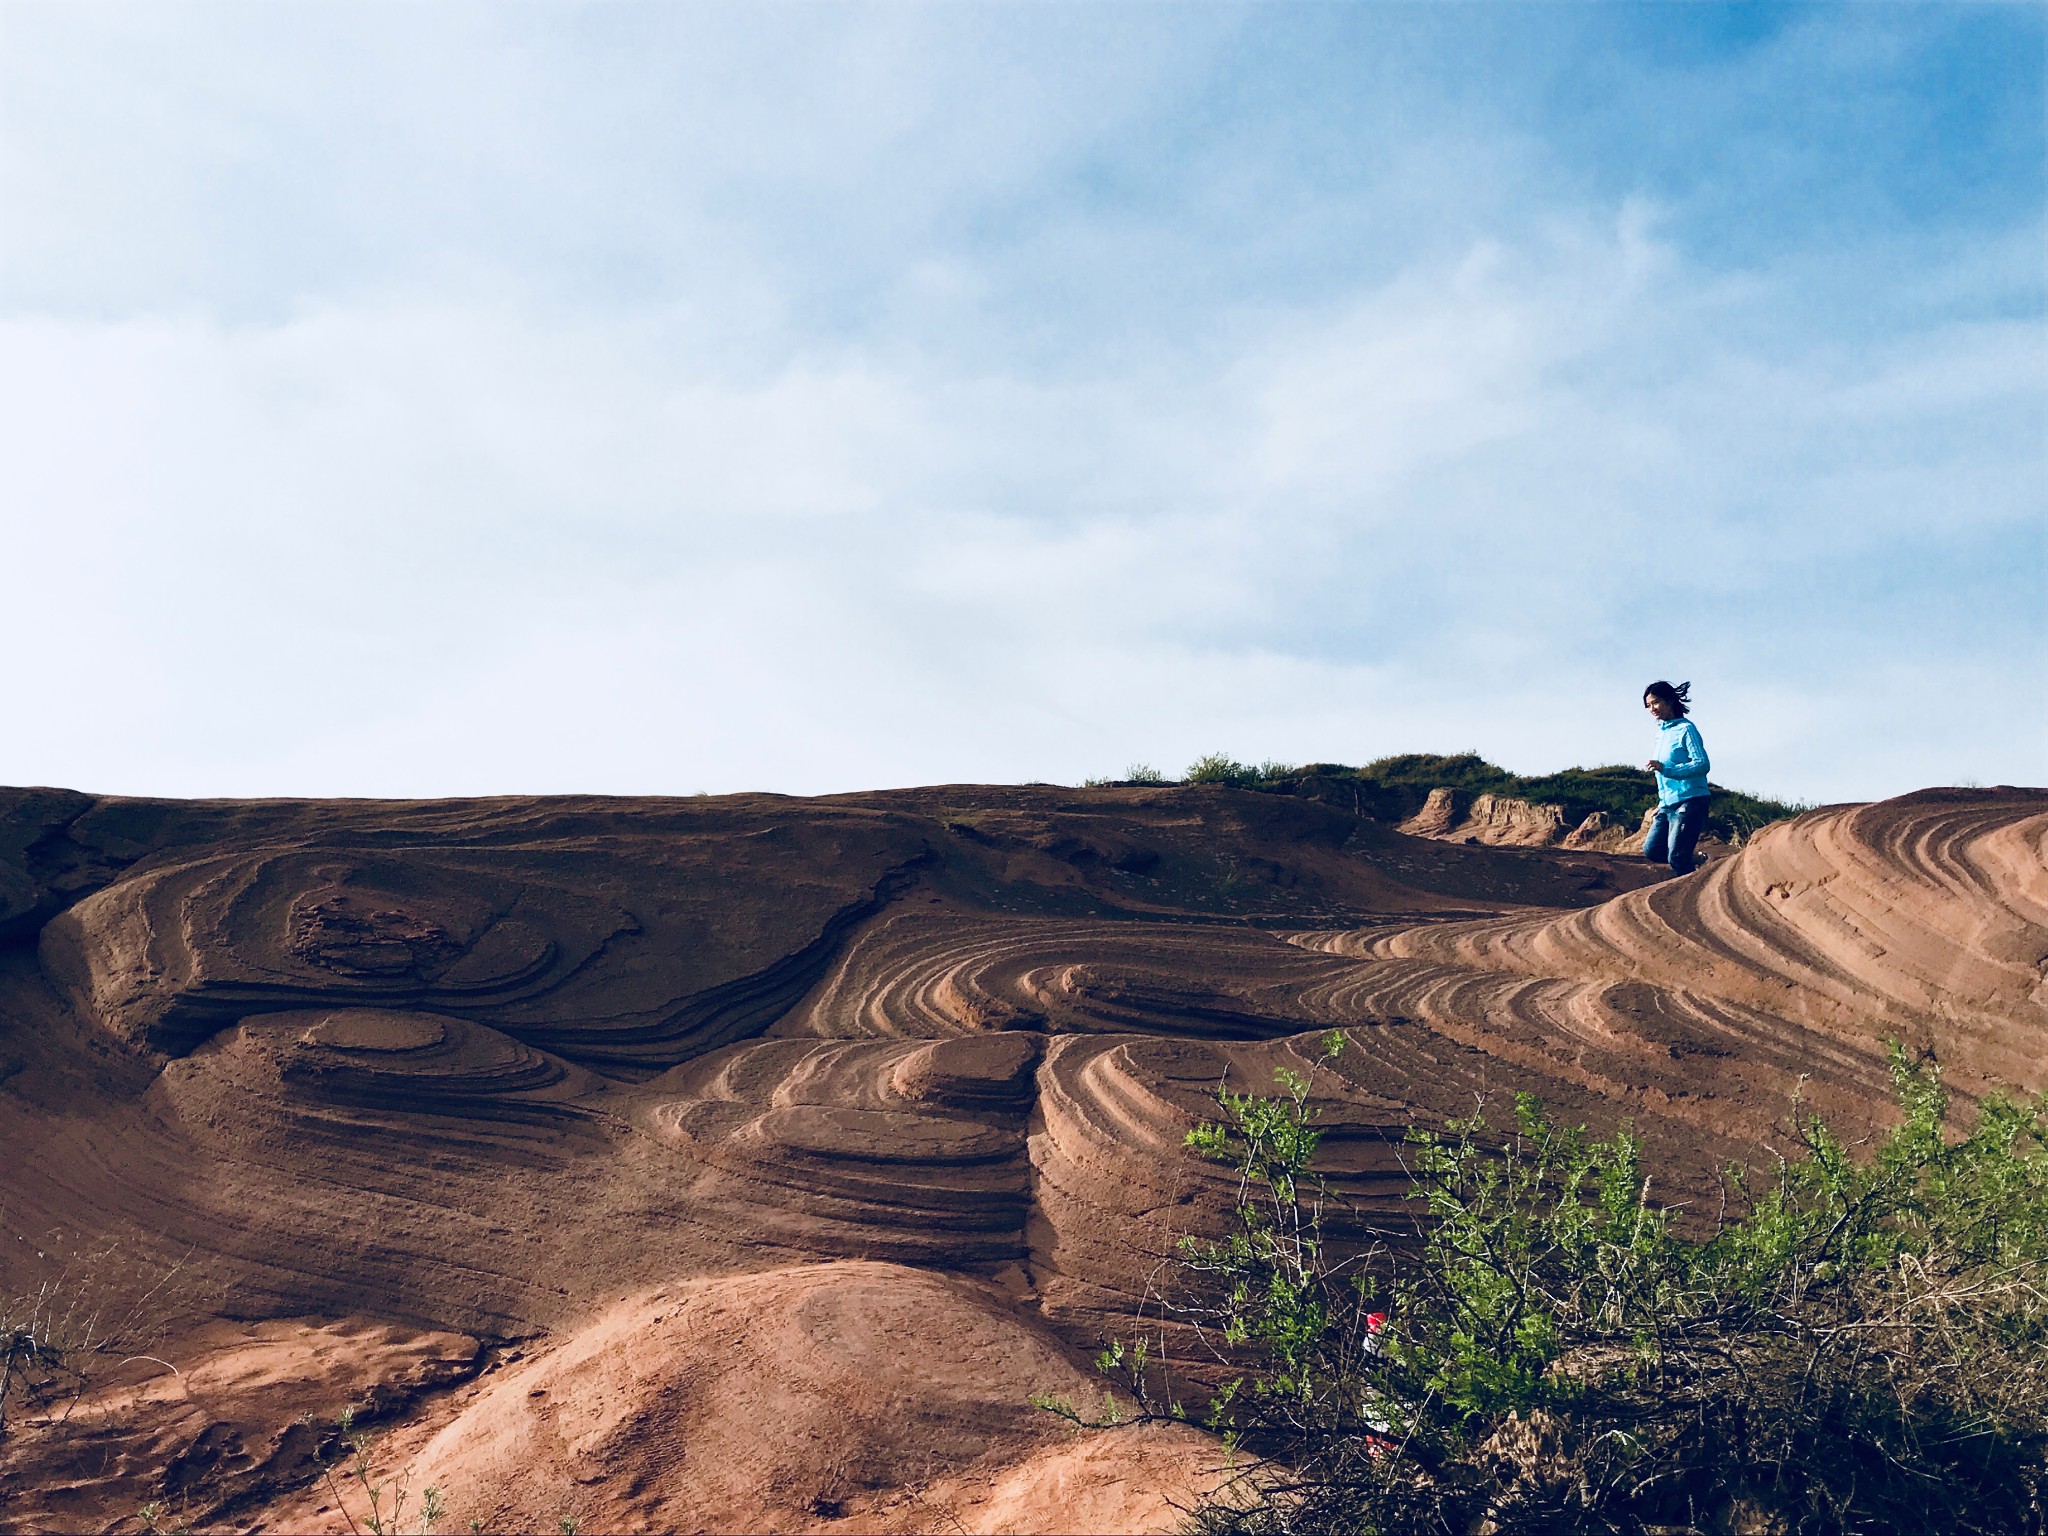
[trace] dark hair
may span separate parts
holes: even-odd
[[[1682,717],[1689,713],[1689,681],[1674,685],[1667,681],[1659,680],[1647,685],[1643,692],[1645,698],[1654,697],[1663,701],[1673,709],[1676,715]]]

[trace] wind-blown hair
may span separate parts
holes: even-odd
[[[1643,690],[1645,698],[1656,697],[1672,707],[1678,717],[1683,717],[1689,713],[1689,681],[1674,685],[1668,681],[1658,680],[1650,684]]]

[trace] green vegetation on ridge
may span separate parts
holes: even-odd
[[[1211,784],[1304,797],[1351,809],[1381,822],[1400,822],[1419,812],[1433,789],[1447,788],[1460,798],[1460,810],[1480,793],[1561,807],[1568,823],[1575,825],[1597,812],[1612,823],[1632,830],[1656,801],[1655,777],[1645,769],[1620,765],[1569,768],[1549,775],[1523,777],[1468,752],[1450,755],[1414,753],[1385,757],[1358,767],[1323,762],[1299,766],[1269,761],[1255,766],[1216,752],[1200,758],[1187,769],[1184,784]],[[1714,784],[1709,833],[1728,839],[1745,838],[1763,825],[1793,816],[1810,807],[1747,794]],[[1165,784],[1165,776],[1144,765],[1134,765],[1118,783]]]

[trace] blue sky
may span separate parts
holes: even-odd
[[[0,0],[0,524],[19,671],[0,779],[150,794],[818,791],[945,781],[1076,780],[1212,751],[1301,762],[1473,747],[1522,772],[1647,756],[1643,682],[1689,677],[1721,782],[1819,801],[1887,795],[1938,782],[2048,782],[2048,341],[2044,341],[2044,22],[2035,5],[1465,4],[42,5]]]

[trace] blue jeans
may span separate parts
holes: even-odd
[[[1709,796],[1702,795],[1680,801],[1670,806],[1660,806],[1653,819],[1643,845],[1642,854],[1653,861],[1667,861],[1674,872],[1683,875],[1696,868],[1695,847],[1706,825]]]

